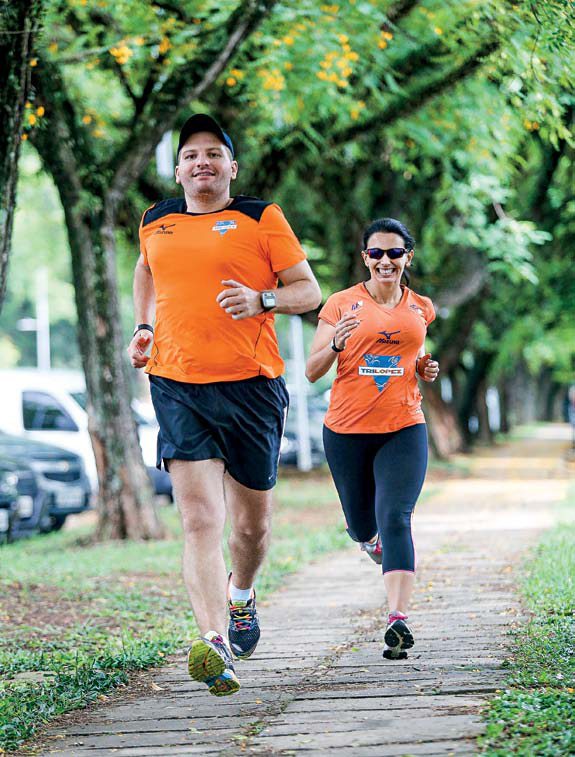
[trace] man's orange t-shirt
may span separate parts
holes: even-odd
[[[387,433],[425,421],[421,408],[421,398],[415,371],[416,359],[425,339],[427,327],[435,318],[435,312],[430,299],[419,295],[404,286],[401,300],[396,307],[390,309],[378,304],[370,295],[363,282],[329,297],[318,317],[333,326],[346,312],[356,312],[361,322],[348,339],[345,350],[338,354],[337,375],[332,388],[329,407],[325,420],[326,426],[336,433]]]
[[[145,263],[151,269],[156,297],[156,317],[154,339],[150,358],[145,369],[147,373],[189,383],[205,383],[240,380],[262,375],[271,378],[281,375],[284,369],[274,328],[274,314],[266,313],[236,321],[216,301],[217,295],[226,288],[221,282],[230,278],[258,291],[272,290],[278,286],[277,273],[305,260],[305,253],[279,207],[251,197],[237,196],[224,210],[202,214],[188,213],[184,199],[165,200],[145,211],[140,227],[140,249]]]

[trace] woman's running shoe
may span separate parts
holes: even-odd
[[[256,649],[260,636],[260,632],[259,621],[256,608],[255,590],[253,596],[247,601],[237,601],[228,600],[228,605],[230,618],[228,629],[228,635],[231,649],[235,657],[241,659],[246,659],[250,657]]]
[[[216,696],[225,696],[237,692],[241,687],[235,673],[232,656],[222,636],[210,631],[207,635],[193,640],[188,653],[188,670],[192,679],[207,684],[210,693]]]
[[[376,564],[381,565],[382,563],[382,545],[379,536],[376,542],[361,542],[360,545],[361,550],[366,552],[368,555]]]
[[[400,613],[390,613],[388,620],[388,625],[384,637],[385,646],[383,652],[383,657],[390,660],[406,659],[408,655],[406,650],[412,648],[414,644],[414,638],[411,630],[405,621],[407,620],[407,616]]]

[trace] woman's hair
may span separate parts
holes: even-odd
[[[379,232],[397,234],[403,238],[406,250],[410,251],[414,249],[415,241],[404,224],[395,219],[389,218],[381,218],[375,220],[368,225],[364,231],[363,236],[363,249],[366,249],[369,238],[374,234]]]
[[[363,235],[363,250],[367,248],[369,238],[374,234],[379,232],[396,234],[402,237],[406,250],[411,251],[414,249],[415,241],[404,224],[395,219],[389,218],[381,218],[373,221],[365,228]],[[409,287],[410,281],[410,275],[406,267],[403,271],[401,282]]]

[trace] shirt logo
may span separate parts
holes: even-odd
[[[359,366],[358,372],[360,376],[372,376],[379,392],[383,391],[387,388],[390,377],[399,376],[404,376],[404,368],[397,368],[398,364],[401,360],[401,356],[386,356],[367,353],[363,356],[367,365]]]
[[[393,344],[397,345],[401,343],[398,339],[394,340],[390,337],[400,333],[400,329],[396,331],[392,332],[382,331],[377,333],[383,335],[383,338],[378,339],[376,343],[387,344]]]
[[[235,220],[222,220],[216,222],[212,228],[212,231],[218,231],[222,236],[228,231],[237,229],[237,224]]]
[[[168,229],[176,225],[176,223],[168,225],[162,224],[159,229],[156,230],[153,235],[160,234],[172,235],[175,232],[171,231],[168,231]]]
[[[358,309],[363,306],[363,301],[361,300],[352,305],[351,307],[351,311],[354,311]]]
[[[417,313],[419,315],[425,320],[425,318],[424,311],[419,306],[415,304],[412,304],[408,307]]]

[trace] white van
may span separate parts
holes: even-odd
[[[70,450],[81,456],[93,491],[97,491],[98,485],[95,460],[88,430],[88,419],[86,411],[86,392],[84,375],[78,371],[57,370],[45,371],[23,368],[8,370],[0,370],[0,430],[13,434],[25,436]],[[157,425],[148,418],[144,418],[136,412],[139,435],[144,461],[152,476],[157,489],[155,465],[156,461]]]

